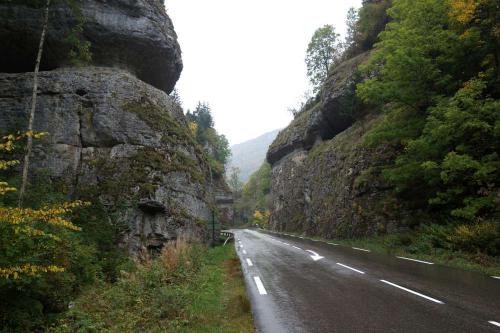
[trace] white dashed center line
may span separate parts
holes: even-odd
[[[251,267],[252,265],[253,267],[253,265],[252,261],[248,258],[247,257],[246,261],[249,267],[250,266]]]
[[[407,260],[421,263],[431,265],[435,264],[434,263],[420,260],[404,257],[397,256],[397,258]]]
[[[242,253],[246,255],[247,253],[247,251],[246,250],[241,251],[244,252]]]
[[[500,277],[498,276],[490,276],[495,279],[500,279]]]
[[[351,270],[361,274],[365,274],[366,273],[360,270],[358,270],[349,266],[345,265],[341,263],[337,263],[337,265],[339,265],[343,267]]]
[[[267,293],[267,292],[259,276],[254,276],[254,280],[256,284],[258,290],[261,295],[266,295]]]
[[[404,287],[398,285],[388,281],[384,280],[379,280],[382,282],[392,286],[403,290],[408,292],[426,299],[439,304],[444,304],[444,302],[438,300],[422,294]]]
[[[360,248],[354,247],[351,248],[353,249],[366,252],[372,252],[369,250]]]
[[[284,245],[288,245],[289,246],[291,244],[284,242],[283,243]]]
[[[498,327],[500,327],[500,323],[495,321],[489,321],[489,323]]]
[[[340,245],[339,244],[335,243],[328,243],[328,244],[336,246]]]
[[[300,250],[303,250],[301,248],[296,246],[292,245],[293,248]]]

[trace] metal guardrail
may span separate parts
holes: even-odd
[[[221,237],[226,237],[226,239],[223,245],[223,246],[227,245],[225,244],[232,239],[234,240],[234,235],[233,233],[229,231],[224,230],[220,232]]]

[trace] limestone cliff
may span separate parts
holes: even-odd
[[[73,198],[82,198],[104,206],[110,223],[120,223],[128,226],[120,239],[132,254],[148,248],[158,248],[181,233],[192,234],[202,239],[208,239],[209,222],[216,203],[215,194],[224,190],[224,185],[212,181],[206,156],[191,135],[182,110],[166,92],[171,91],[180,73],[182,66],[180,51],[172,25],[163,8],[155,1],[116,0],[112,1],[78,1],[86,18],[84,33],[92,46],[94,66],[71,68],[56,51],[63,54],[64,46],[60,44],[65,32],[72,26],[72,16],[61,1],[51,8],[49,33],[43,67],[45,71],[40,72],[34,130],[48,132],[49,136],[35,147],[31,171],[34,178],[47,173],[53,183],[62,183],[61,191]],[[4,42],[0,47],[3,53],[0,77],[0,133],[26,129],[32,84],[32,67],[37,31],[40,23],[41,11],[15,2],[0,5],[0,35]]]
[[[380,165],[394,153],[387,147],[368,148],[365,144],[366,133],[380,120],[381,116],[374,113],[360,102],[355,95],[355,84],[363,79],[357,67],[368,59],[369,54],[365,53],[344,62],[335,68],[330,74],[314,104],[306,107],[278,136],[269,149],[267,159],[272,166],[271,198],[272,202],[271,227],[277,230],[283,230],[327,237],[343,237],[360,236],[386,232],[408,224],[409,213],[399,207],[392,197],[390,189],[380,176]]]
[[[140,79],[170,94],[182,70],[181,52],[172,23],[159,0],[74,0],[75,6],[71,6],[68,1],[53,1],[49,15],[49,26],[41,66],[41,70],[51,70],[69,65],[69,52],[68,37],[80,18],[84,20],[82,38],[90,43],[93,65],[125,69]],[[46,1],[38,0],[0,0],[0,53],[2,57],[0,64],[0,72],[28,72],[33,70],[37,52],[44,12],[40,9]]]

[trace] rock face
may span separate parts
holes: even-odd
[[[162,0],[76,0],[73,9],[65,2],[56,2],[50,9],[48,33],[41,65],[41,70],[51,70],[69,65],[69,45],[67,39],[79,19],[84,18],[82,39],[91,43],[92,65],[124,69],[157,88],[170,94],[182,70],[181,52],[173,26],[163,7]],[[0,72],[12,73],[33,71],[39,42],[43,17],[43,11],[39,9],[45,1],[37,0],[28,1],[14,0],[0,0],[0,53],[2,57]]]
[[[65,69],[40,73],[40,84],[34,128],[39,131],[45,131],[50,134],[35,147],[32,170],[47,172],[53,180],[63,180],[67,193],[73,196],[94,200],[97,196],[110,212],[116,213],[119,221],[125,222],[130,227],[123,240],[133,254],[143,247],[156,248],[181,233],[193,234],[203,240],[207,237],[206,230],[211,214],[209,206],[213,199],[210,195],[208,167],[202,153],[188,133],[185,119],[182,111],[169,96],[123,71],[112,69],[89,67],[80,69]],[[0,74],[0,131],[8,131],[24,127],[27,121],[30,98],[32,73],[20,74]]]
[[[349,127],[354,122],[354,118],[358,111],[358,102],[355,98],[355,86],[360,77],[357,69],[358,65],[365,61],[369,55],[365,53],[343,63],[334,70],[329,77],[322,88],[320,99],[315,104],[304,110],[291,122],[291,124],[279,133],[276,139],[271,145],[267,154],[267,159],[270,164],[274,164],[288,154],[300,149],[309,150],[318,142],[322,140],[328,140]]]
[[[67,6],[65,2],[56,2],[50,9],[50,24],[40,73],[34,130],[48,132],[49,136],[39,141],[34,148],[30,172],[33,181],[46,176],[52,185],[67,196],[91,201],[104,214],[98,218],[99,223],[118,224],[122,230],[121,243],[133,254],[138,254],[147,249],[158,250],[165,242],[187,234],[206,241],[211,235],[209,225],[216,207],[216,193],[226,193],[224,180],[212,183],[206,154],[192,137],[182,110],[167,93],[173,89],[182,69],[180,51],[172,25],[160,0],[76,0],[76,8]],[[32,70],[38,44],[44,0],[0,0],[0,50],[2,54],[0,72],[0,133],[26,130],[33,82]],[[75,25],[79,12],[86,18],[82,35],[91,45],[94,66],[76,67],[68,66],[66,36]]]
[[[321,94],[316,104],[301,112],[278,136],[269,149],[267,157],[272,166],[271,198],[272,202],[271,227],[277,230],[283,230],[327,237],[351,237],[387,232],[403,227],[409,223],[410,217],[408,212],[400,208],[391,195],[391,191],[380,175],[380,168],[393,152],[387,147],[368,148],[365,144],[366,132],[381,120],[381,116],[372,114],[355,98],[355,85],[362,79],[357,67],[368,58],[369,54],[363,54],[338,66],[330,75],[322,88]]]

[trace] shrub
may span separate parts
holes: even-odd
[[[482,252],[489,255],[495,256],[500,254],[500,224],[493,222],[480,222],[472,224],[463,224],[456,227],[448,237],[448,239],[453,249],[472,253],[477,252]]]

